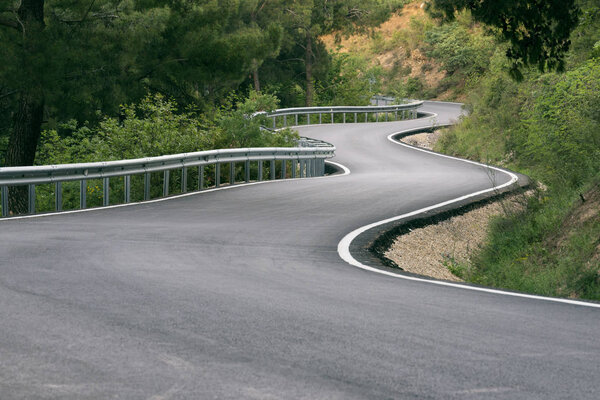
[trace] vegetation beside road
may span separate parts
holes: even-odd
[[[600,206],[597,202],[597,186],[600,179],[600,2],[596,0],[579,0],[580,14],[578,26],[570,36],[571,48],[564,60],[564,72],[542,72],[535,67],[520,69],[521,80],[516,80],[511,70],[514,65],[505,55],[510,44],[497,41],[497,31],[479,24],[469,12],[457,12],[452,22],[441,23],[434,13],[426,13],[419,2],[407,4],[404,18],[396,19],[396,29],[379,29],[369,45],[352,38],[342,43],[347,47],[338,50],[372,58],[374,66],[382,69],[382,87],[389,92],[408,97],[458,100],[465,102],[471,114],[446,132],[434,147],[437,151],[506,167],[526,174],[543,184],[528,201],[525,209],[493,220],[491,233],[480,250],[473,251],[469,262],[449,263],[451,270],[465,280],[480,284],[555,296],[579,297],[600,300]]]

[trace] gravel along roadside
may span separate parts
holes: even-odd
[[[415,229],[406,234],[398,236],[384,255],[405,271],[444,280],[457,281],[463,281],[449,271],[448,265],[455,263],[463,265],[468,265],[471,252],[479,249],[486,239],[489,229],[489,223],[492,217],[498,216],[517,211],[523,207],[523,194],[507,195],[495,202],[487,204],[433,225]],[[440,136],[439,132],[421,133],[404,137],[402,141],[408,144],[425,148],[431,149]]]

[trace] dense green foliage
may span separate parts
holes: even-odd
[[[509,76],[510,62],[503,57],[500,48],[492,59],[489,70],[469,83],[469,106],[472,112],[462,123],[443,136],[436,149],[440,151],[506,166],[524,172],[544,184],[544,189],[539,189],[528,200],[525,210],[496,221],[486,244],[474,257],[470,266],[452,266],[452,270],[471,282],[549,295],[600,299],[599,251],[600,241],[600,220],[597,207],[589,210],[591,218],[574,218],[587,203],[582,200],[597,195],[597,183],[600,179],[600,59],[596,53],[600,32],[600,19],[582,18],[581,23],[572,34],[573,48],[566,56],[567,71],[563,73],[541,73],[536,70],[524,70],[524,81],[516,82]],[[600,5],[597,1],[580,1],[583,16],[599,16]]]
[[[435,14],[439,12],[451,21],[455,16],[456,11],[469,10],[472,14],[474,19],[485,24],[489,27],[496,29],[500,36],[510,44],[506,52],[507,56],[512,60],[510,71],[513,76],[521,78],[521,68],[531,65],[537,66],[540,71],[556,69],[564,70],[564,55],[569,50],[571,32],[577,26],[579,10],[575,5],[575,0],[505,0],[501,1],[491,0],[432,0],[430,10]]]
[[[266,121],[264,116],[249,117],[257,111],[270,111],[277,107],[278,102],[275,97],[251,92],[250,97],[244,100],[230,99],[229,103],[208,115],[190,111],[182,113],[178,112],[174,101],[165,99],[162,95],[146,96],[139,104],[122,105],[121,120],[107,116],[96,126],[78,126],[75,120],[61,126],[62,135],[56,130],[48,130],[43,133],[37,161],[39,165],[78,162],[104,161],[137,158],[198,151],[218,148],[239,147],[288,146],[295,144],[299,136],[288,129],[272,132],[260,128]]]
[[[180,1],[158,0],[93,0],[86,2],[67,0],[0,0],[0,109],[0,161],[5,165],[32,164],[42,129],[54,130],[61,138],[74,134],[73,144],[82,132],[72,126],[85,126],[91,136],[108,128],[109,123],[122,124],[120,104],[138,103],[147,93],[159,93],[177,103],[175,113],[189,108],[210,114],[225,104],[231,92],[237,96],[248,95],[250,86],[278,96],[285,106],[337,101],[365,103],[368,93],[358,93],[371,79],[353,71],[357,60],[340,58],[325,51],[320,36],[334,31],[341,35],[368,31],[383,21],[403,4],[403,0],[288,1],[276,0],[200,0]],[[245,141],[230,142],[212,142],[229,147]],[[339,88],[344,94],[333,93]]]

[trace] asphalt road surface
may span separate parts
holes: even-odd
[[[417,120],[371,124],[326,125],[302,128],[302,134],[332,142],[338,147],[336,161],[350,169],[350,175],[259,184],[120,208],[38,218],[0,221],[0,399],[569,399],[600,399],[600,309],[462,289],[400,279],[356,268],[341,260],[336,247],[345,234],[364,225],[471,193],[510,179],[501,173],[492,178],[485,168],[402,147],[386,139],[390,133],[431,122]],[[460,110],[456,105],[428,103],[426,109],[438,113],[438,123],[457,117]]]

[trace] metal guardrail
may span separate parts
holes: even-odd
[[[335,115],[342,114],[341,123],[347,123],[347,114],[354,115],[353,122],[355,123],[359,122],[359,116],[364,115],[364,122],[369,122],[369,115],[375,115],[375,122],[379,122],[380,118],[389,121],[391,115],[394,115],[393,120],[413,119],[417,117],[417,109],[424,103],[421,101],[414,101],[406,104],[394,105],[368,106],[342,106],[320,107],[307,107],[280,109],[269,113],[262,113],[273,120],[273,128],[277,128],[277,117],[283,117],[283,122],[282,127],[288,127],[287,117],[292,115],[295,126],[300,126],[302,121],[308,126],[311,122],[311,115],[318,115],[318,124],[323,123],[323,115],[330,115],[329,123],[335,123]],[[300,120],[303,116],[304,121]]]
[[[27,187],[28,196],[28,214],[36,214],[36,185],[53,185],[54,211],[63,211],[63,182],[79,181],[79,209],[88,208],[88,180],[102,180],[101,187],[97,186],[97,190],[102,192],[101,207],[112,204],[110,179],[122,178],[123,184],[122,203],[131,203],[132,176],[143,176],[143,201],[151,200],[151,173],[162,172],[162,196],[169,196],[170,174],[173,170],[180,171],[181,194],[189,190],[188,173],[191,168],[197,168],[195,190],[205,190],[209,179],[214,187],[221,186],[221,165],[229,164],[228,184],[233,185],[240,182],[236,178],[236,165],[243,164],[243,182],[247,183],[252,180],[277,179],[277,162],[279,162],[279,179],[323,176],[325,172],[325,159],[335,157],[335,147],[330,143],[308,138],[300,138],[297,147],[285,148],[251,148],[223,149],[136,159],[101,162],[39,166],[9,167],[0,168],[0,197],[1,217],[9,217],[9,191],[11,187]],[[416,110],[423,102],[391,106],[365,107],[322,107],[281,109],[265,115],[275,120],[279,116],[285,116],[294,115],[297,122],[299,114],[331,113],[333,122],[333,113],[340,113],[347,113],[375,113],[378,122],[380,113],[391,113],[395,113],[396,119],[399,115],[412,118],[416,117]],[[268,173],[264,166],[264,162],[268,162]],[[210,171],[205,171],[205,167],[210,167]],[[253,170],[256,176],[250,177]]]

